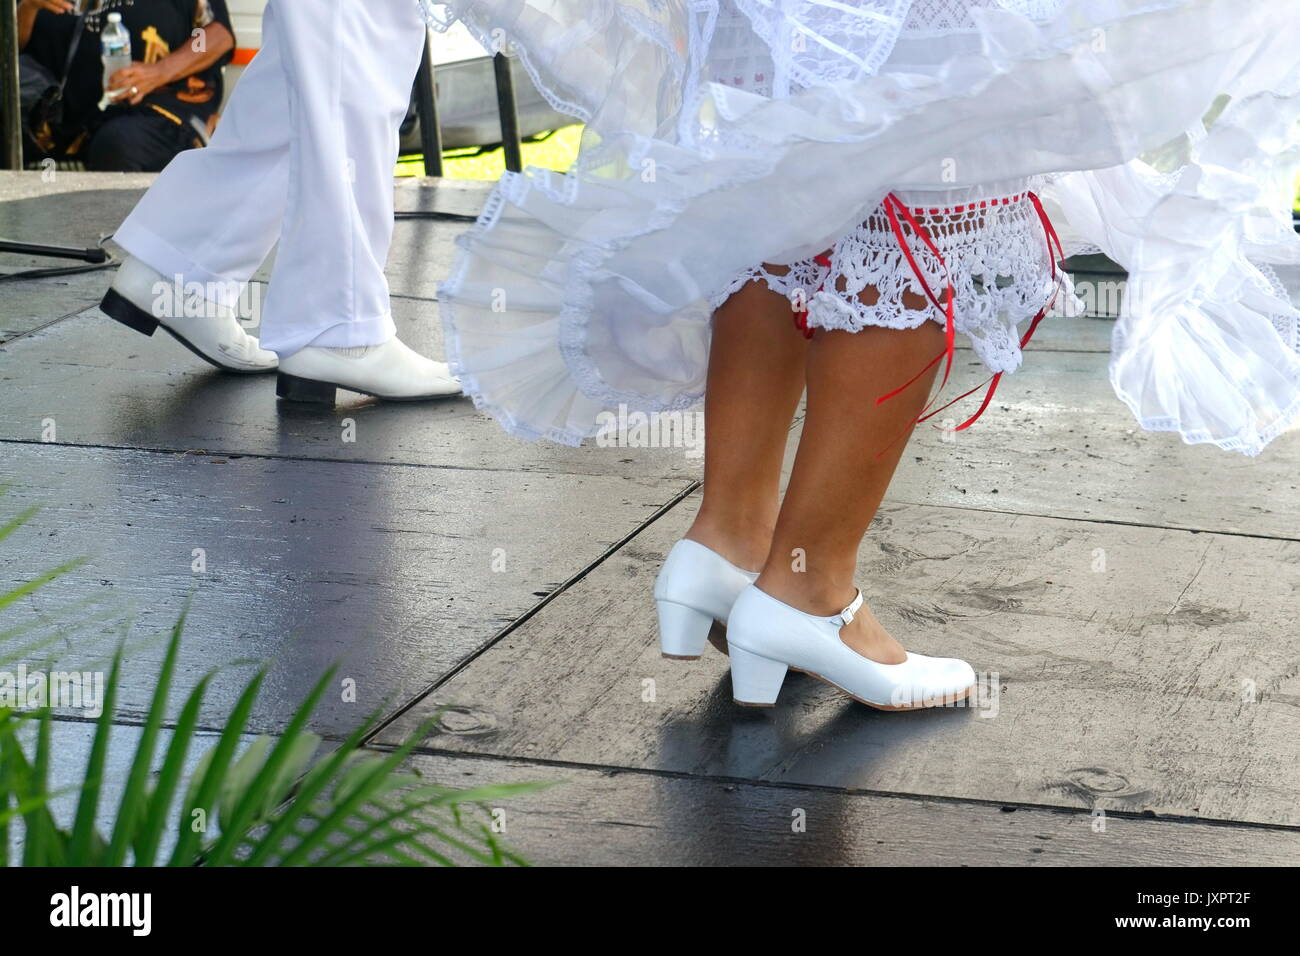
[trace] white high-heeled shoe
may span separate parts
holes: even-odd
[[[852,603],[837,615],[823,617],[807,614],[776,599],[752,585],[739,594],[728,620],[733,696],[737,703],[752,706],[774,706],[788,669],[802,671],[836,687],[862,703],[881,710],[905,710],[947,705],[967,697],[975,687],[976,677],[972,667],[964,661],[908,653],[905,663],[883,664],[862,656],[841,640],[840,629],[852,621],[864,601],[860,590]]]
[[[758,573],[741,569],[707,547],[688,539],[681,539],[673,546],[656,580],[654,592],[660,626],[661,651],[665,658],[691,660],[700,658],[714,622],[725,623],[737,596],[758,577]],[[721,652],[726,653],[725,647],[719,646]]]
[[[122,263],[100,305],[101,311],[118,322],[149,337],[160,327],[196,355],[224,371],[252,374],[274,371],[278,364],[276,354],[261,348],[256,338],[248,334],[240,324],[234,310],[213,301],[204,301],[201,308],[190,309],[187,302],[182,314],[171,314],[179,305],[168,294],[176,283],[135,257],[128,257]]]
[[[427,358],[394,337],[379,345],[355,348],[336,348],[309,346],[281,358],[277,383],[277,395],[285,400],[334,405],[338,388],[361,392],[387,401],[418,401],[460,395],[461,386],[451,373],[447,364]]]

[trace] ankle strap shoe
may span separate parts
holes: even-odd
[[[863,596],[859,589],[853,602],[836,615],[823,617],[807,614],[780,601],[751,585],[738,596],[727,622],[734,700],[748,706],[774,706],[788,669],[802,671],[833,686],[866,705],[883,710],[910,710],[951,704],[968,696],[976,685],[976,675],[969,664],[957,659],[932,657],[908,653],[905,662],[885,665],[860,655],[840,638],[840,628],[851,622],[862,606]]]

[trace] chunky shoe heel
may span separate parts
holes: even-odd
[[[129,301],[115,290],[109,289],[100,304],[100,310],[116,321],[147,336],[152,336],[160,324],[158,319]]]
[[[654,591],[660,626],[661,648],[664,658],[694,660],[701,656],[706,643],[711,643],[724,655],[728,653],[726,641],[720,630],[712,631],[714,622],[726,621],[737,596],[757,578],[757,572],[749,572],[737,567],[712,550],[690,539],[681,539],[672,547],[655,582]]]
[[[744,650],[733,643],[730,647],[731,673],[734,702],[745,706],[768,707],[774,706],[788,669],[788,665]]]
[[[332,384],[298,377],[280,372],[277,376],[277,396],[286,400],[331,405],[335,403],[337,387]]]
[[[714,621],[711,615],[671,601],[657,600],[657,605],[660,630],[661,652],[666,659],[697,660],[702,654]]]

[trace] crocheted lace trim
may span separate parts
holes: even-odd
[[[954,207],[912,207],[912,213],[942,256],[942,262],[906,221],[900,221],[910,250],[933,293],[942,300],[949,279],[955,294],[955,329],[969,338],[973,349],[992,372],[1015,370],[1021,363],[1018,326],[1038,313],[1057,291],[1043,225],[1027,191]],[[709,301],[716,308],[748,282],[759,281],[790,300],[793,311],[808,310],[808,327],[859,332],[863,327],[914,328],[929,319],[943,324],[945,315],[929,303],[882,205],[829,249],[829,269],[811,258],[783,266],[764,264],[745,270]],[[925,308],[909,307],[925,300]]]

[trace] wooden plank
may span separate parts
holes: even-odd
[[[78,444],[379,461],[464,467],[694,478],[700,475],[699,448],[600,448],[592,441],[580,450],[513,439],[464,399],[420,406],[384,405],[359,396],[332,411],[277,403],[270,379],[222,376],[169,339],[146,340],[91,311],[0,348],[0,376],[10,395],[0,410],[0,438],[38,440],[48,419],[58,423],[59,441]],[[1142,432],[1108,387],[1104,353],[1069,350],[1032,356],[1023,369],[1004,381],[993,406],[974,427],[952,436],[927,426],[918,430],[889,495],[895,500],[1291,538],[1300,537],[1300,496],[1293,494],[1300,441],[1285,435],[1256,460],[1204,446],[1185,447],[1175,436]],[[394,306],[402,336],[418,348],[440,354],[441,330],[428,304],[397,300]],[[1108,322],[1062,319],[1062,326],[1095,336]],[[342,442],[344,419],[356,422],[355,442]],[[965,361],[958,373],[973,380],[980,373]]]
[[[64,276],[0,282],[0,344],[49,323],[75,314],[99,303],[110,280],[111,272],[105,271]],[[41,261],[41,267],[49,265],[49,261]],[[4,355],[0,354],[0,366]]]
[[[275,398],[275,377],[223,375],[164,334],[145,339],[93,309],[0,347],[0,383],[7,395],[0,407],[0,440],[41,440],[53,420],[58,442],[79,445],[173,450],[204,449],[212,452],[559,473],[695,479],[700,473],[702,446],[669,448],[569,447],[514,439],[465,398],[429,403],[384,403],[356,394],[334,409],[280,402]],[[442,334],[433,303],[397,299],[393,304],[400,335],[409,345],[432,355],[442,355]]]
[[[534,864],[580,866],[752,866],[756,865],[965,866],[1293,866],[1300,862],[1300,834],[1293,829],[1212,825],[1110,814],[1102,820],[1085,813],[786,786],[418,753],[407,764],[428,782],[458,788],[508,783],[547,782],[555,785],[505,802],[497,809],[504,842]],[[61,823],[70,826],[94,728],[85,722],[55,721],[50,785],[57,792],[50,809]],[[110,828],[141,731],[136,725],[114,727],[100,803],[101,833]],[[218,736],[201,732],[187,754],[186,773],[191,773]],[[160,753],[170,744],[171,732],[163,729],[158,746]],[[174,845],[170,830],[160,851],[165,857]],[[11,830],[11,853],[19,848],[16,828]]]
[[[1042,808],[892,796],[749,782],[434,755],[416,755],[410,765],[433,782],[459,787],[515,782],[558,781],[557,785],[506,802],[498,818],[504,826],[503,840],[535,864],[548,865],[619,866],[1220,866],[1293,866],[1300,862],[1300,833],[1292,829],[1212,825],[1111,814],[1102,817]]]
[[[970,659],[986,684],[979,706],[890,715],[861,707],[814,679],[792,677],[776,710],[756,711],[733,707],[725,659],[711,651],[695,664],[664,660],[659,656],[651,590],[662,556],[688,525],[693,506],[676,508],[435,691],[383,739],[389,742],[419,719],[449,708],[429,746],[462,752],[901,793],[1288,825],[1300,823],[1294,796],[1300,785],[1300,653],[1295,646],[1292,596],[1300,586],[1300,543],[913,505],[893,504],[884,508],[861,551],[859,582],[880,619],[913,651]]]
[[[452,271],[456,250],[454,239],[469,227],[469,223],[444,220],[398,220],[395,225],[387,270],[392,295],[429,300],[429,314],[438,322],[437,306],[431,303],[437,298],[437,286]]]
[[[82,246],[92,246],[100,235],[113,232],[129,214],[156,176],[149,174],[108,174],[56,172],[52,178],[35,172],[7,173],[0,180],[0,235],[13,240]],[[447,221],[404,221],[397,223],[389,274],[394,295],[433,298],[435,285],[449,271],[454,236],[468,227],[467,222]],[[401,179],[395,182],[396,209],[402,212],[435,212],[477,217],[493,184],[474,181]],[[58,264],[48,260],[6,255],[0,266],[0,271]],[[274,261],[274,253],[254,277],[264,281],[269,278]]]
[[[29,179],[8,196],[0,190],[0,236],[13,241],[85,247],[93,247],[101,235],[114,231],[139,200],[143,189],[93,188],[77,190],[65,187],[60,181],[61,173],[56,173],[52,183],[43,182],[40,173],[27,173]],[[1,260],[8,271],[18,264],[33,261],[7,254]],[[68,264],[42,258],[41,266]]]
[[[91,595],[110,595],[123,616],[136,622],[121,705],[128,717],[145,710],[163,646],[151,637],[169,630],[191,597],[180,685],[188,687],[210,668],[222,667],[206,719],[216,719],[240,684],[236,661],[270,661],[272,678],[253,725],[259,731],[275,730],[329,664],[340,661],[340,691],[327,695],[316,728],[335,735],[350,730],[371,710],[409,701],[688,486],[685,481],[444,469],[8,444],[0,457],[0,510],[9,517],[32,504],[43,510],[0,548],[0,592],[66,560],[89,555],[90,563],[6,611],[6,627],[43,615],[76,617],[75,603]],[[111,621],[51,650],[70,665],[108,658],[122,633]],[[355,703],[347,700],[343,681],[355,683]]]
[[[1070,350],[1047,353],[1030,351],[1021,370],[1004,378],[992,405],[971,428],[956,433],[925,423],[916,430],[888,494],[889,500],[1040,515],[1295,539],[1300,538],[1300,499],[1296,477],[1300,459],[1300,437],[1294,432],[1281,436],[1255,459],[1205,445],[1187,446],[1175,434],[1144,432],[1110,388],[1105,353]],[[967,361],[958,363],[946,396],[954,397],[983,380],[984,368]],[[949,430],[978,407],[977,395],[935,420]],[[1081,328],[1109,325],[1091,320],[1062,320]]]
[[[1129,866],[1293,866],[1300,862],[1300,833],[1288,828],[1225,826],[1107,814],[1105,818],[1044,808],[904,797],[650,773],[416,753],[406,765],[429,782],[456,788],[543,781],[554,785],[507,801],[496,808],[504,842],[534,864],[556,866],[836,866]],[[85,722],[57,720],[53,725],[54,759],[51,766],[52,812],[62,825],[70,826],[95,727]],[[100,831],[110,829],[141,731],[137,725],[118,725],[113,729],[100,803]],[[199,733],[186,758],[187,775],[218,740],[215,733]],[[160,851],[165,858],[175,844],[170,829]],[[158,753],[170,745],[171,731],[161,731]],[[17,827],[11,829],[11,853],[19,848]]]
[[[142,194],[139,177],[57,173],[52,174],[7,172],[0,176],[0,236],[10,240],[84,248],[94,246],[101,235],[114,231]],[[111,270],[63,277],[0,282],[0,342],[98,302],[111,280]],[[54,268],[85,263],[9,253],[0,256],[0,275],[38,268]],[[132,188],[119,188],[129,181]]]
[[[55,171],[52,175],[36,171],[20,171],[0,170],[0,203],[23,199],[47,197],[63,193],[105,190],[123,190],[140,195],[154,180],[157,174],[147,173],[114,173]]]
[[[395,208],[400,212],[435,212],[477,217],[496,183],[489,181],[430,178],[401,178],[396,181],[395,194]]]

